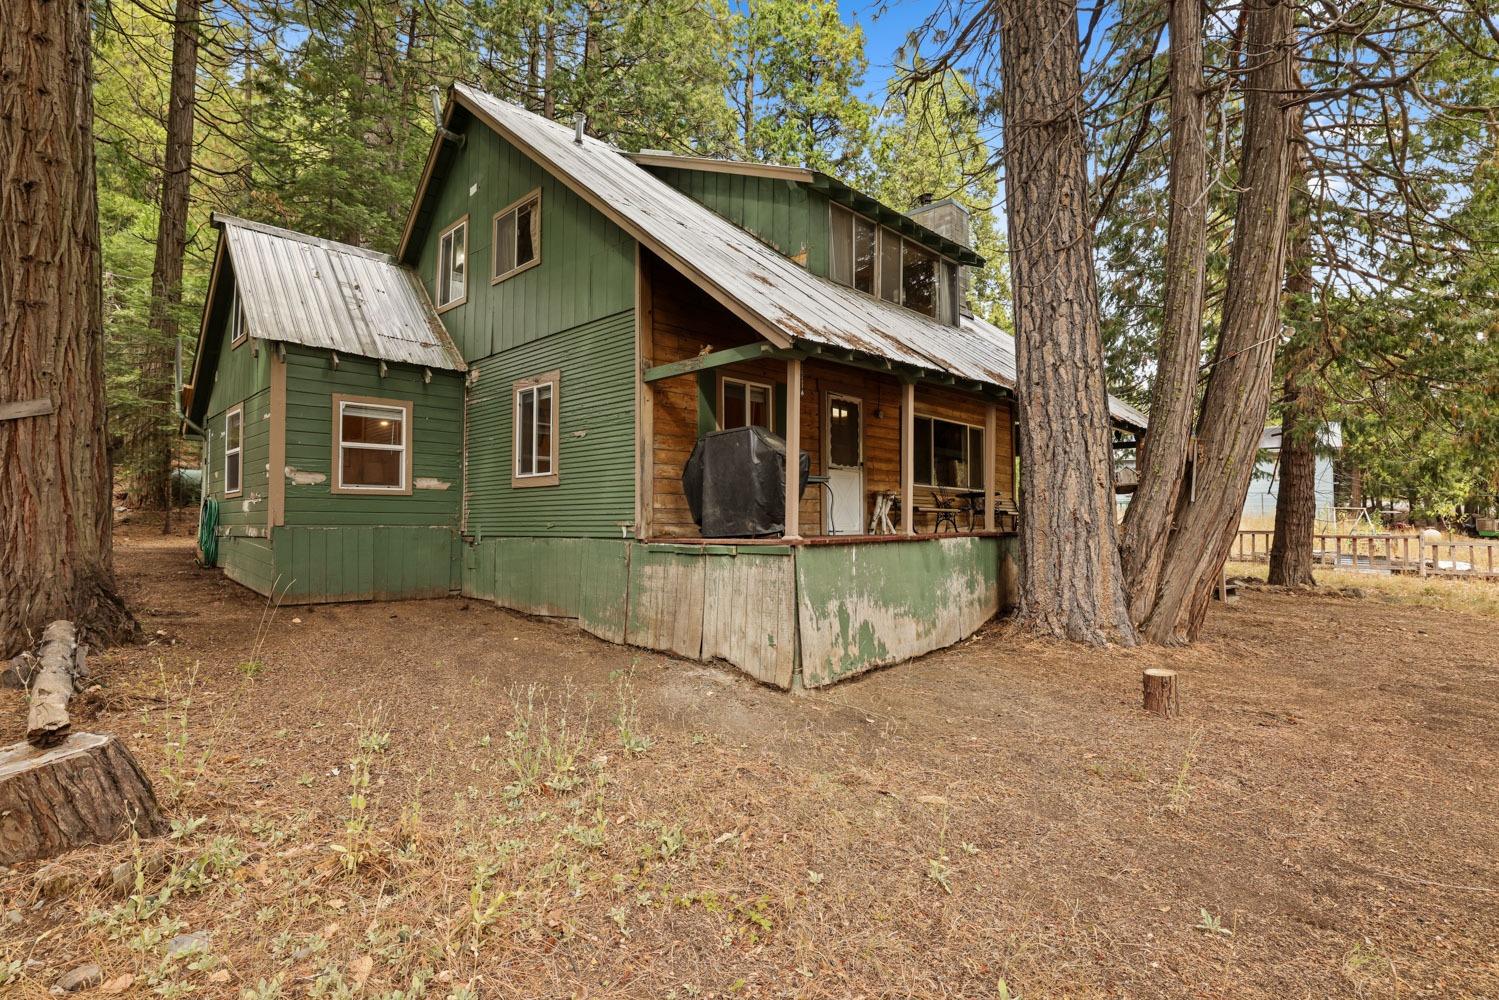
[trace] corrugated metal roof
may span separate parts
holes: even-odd
[[[387,255],[237,218],[215,215],[213,220],[222,230],[251,333],[261,339],[293,343],[364,357],[447,370],[467,370],[462,357],[433,310],[414,272],[398,265]]]
[[[574,130],[458,82],[453,93],[470,110],[551,171],[586,200],[703,287],[718,300],[774,340],[799,341],[860,352],[897,363],[1009,389],[1015,386],[1015,352],[1012,338],[986,323],[968,322],[960,329],[857,291],[811,273],[698,202],[658,178],[607,143],[589,136],[576,143]],[[1144,425],[1142,414],[1111,398],[1111,409],[1119,419]]]

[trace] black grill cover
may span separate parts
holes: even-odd
[[[691,515],[705,537],[718,538],[773,536],[784,532],[784,494],[785,443],[782,438],[760,427],[745,427],[709,433],[698,440],[681,476]],[[804,451],[800,455],[799,497],[806,488],[811,459]]]

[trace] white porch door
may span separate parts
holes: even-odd
[[[864,533],[864,483],[862,449],[862,402],[858,398],[829,394],[826,413],[827,442],[826,465],[831,495],[824,509],[824,530],[829,535]]]

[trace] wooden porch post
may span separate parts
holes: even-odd
[[[900,454],[901,482],[901,517],[900,534],[914,535],[914,432],[915,382],[907,380],[903,384],[903,398],[901,410]]]
[[[801,422],[802,361],[794,358],[787,361],[786,413],[786,458],[784,539],[800,538],[799,521],[799,473]]]
[[[983,526],[985,531],[995,531],[995,489],[996,467],[995,455],[997,443],[997,406],[990,402],[986,407],[984,437],[985,452],[983,458],[984,513]]]

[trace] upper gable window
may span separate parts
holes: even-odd
[[[231,348],[236,348],[248,339],[248,325],[245,318],[243,302],[237,290],[235,290],[232,299],[230,319],[230,328]]]
[[[495,215],[493,222],[493,243],[492,282],[499,282],[541,262],[541,194],[538,188]]]
[[[839,283],[953,324],[957,322],[950,284],[956,272],[952,264],[917,242],[904,239],[894,230],[883,227],[841,206],[832,205],[831,212],[830,278]]]
[[[439,310],[458,305],[466,300],[467,229],[468,216],[464,217],[442,232],[439,238],[439,249],[435,287],[436,291],[436,305]]]

